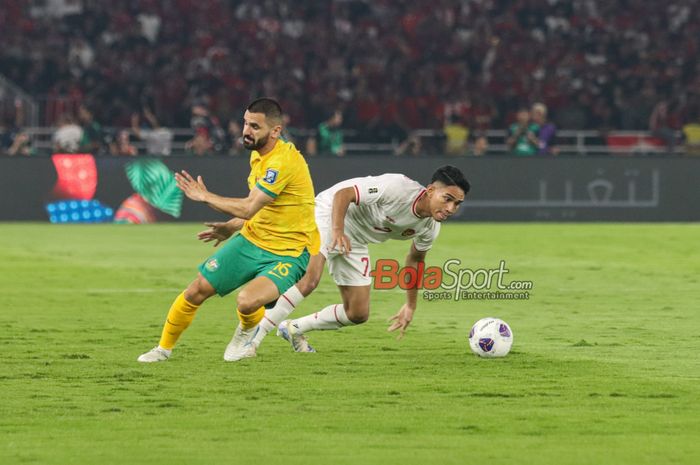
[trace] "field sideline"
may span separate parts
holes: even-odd
[[[63,226],[40,224],[0,223],[0,263],[3,303],[0,318],[0,454],[1,464],[116,464],[209,465],[217,463],[304,464],[586,464],[700,464],[700,320],[700,224],[446,224],[427,264],[440,265],[450,258],[460,258],[466,268],[495,267],[505,259],[511,279],[534,281],[531,298],[526,301],[420,301],[416,317],[402,342],[386,332],[386,320],[404,302],[401,291],[374,291],[371,321],[362,327],[309,335],[318,354],[294,354],[278,337],[268,336],[255,359],[233,364],[221,359],[234,327],[234,297],[214,298],[203,307],[168,363],[143,366],[134,359],[156,344],[169,303],[192,278],[212,247],[195,240],[198,224]],[[483,360],[469,354],[466,336],[472,323],[483,316],[499,316],[511,324],[516,338],[512,354],[503,360]],[[336,288],[326,275],[319,289],[301,305],[299,316],[340,300]],[[395,242],[372,248],[372,258],[404,258],[409,242]]]

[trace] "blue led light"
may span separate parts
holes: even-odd
[[[113,220],[114,210],[107,206],[102,204],[97,200],[65,200],[47,204],[45,208],[47,212],[50,223],[98,223],[109,222]]]

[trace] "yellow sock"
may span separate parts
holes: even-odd
[[[265,314],[265,307],[261,306],[258,310],[250,314],[242,314],[237,308],[238,317],[240,321],[241,326],[243,330],[247,330],[255,327],[263,318]]]
[[[172,349],[182,333],[191,323],[199,306],[192,304],[185,299],[184,291],[174,301],[168,313],[159,344],[159,346],[165,349]]]

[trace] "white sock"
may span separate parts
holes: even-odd
[[[291,323],[295,325],[303,333],[313,330],[335,330],[345,326],[356,325],[347,316],[342,304],[336,304],[327,307],[320,311],[292,321]]]
[[[258,325],[260,329],[254,340],[255,346],[259,346],[263,338],[290,314],[299,303],[303,301],[304,297],[296,286],[292,286],[285,293],[281,295],[274,307],[265,311],[265,315]]]

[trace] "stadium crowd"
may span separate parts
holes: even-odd
[[[337,0],[321,2],[310,0],[62,0],[39,2],[4,0],[0,13],[0,72],[44,102],[42,123],[54,125],[69,119],[87,124],[126,128],[160,133],[159,150],[167,150],[168,133],[161,127],[192,127],[196,134],[187,146],[195,153],[214,151],[236,152],[241,108],[255,95],[275,96],[286,110],[292,128],[329,129],[328,122],[340,117],[343,128],[352,128],[368,141],[400,138],[405,151],[420,144],[411,132],[418,128],[445,129],[449,148],[450,131],[458,142],[468,137],[477,153],[481,135],[487,129],[505,129],[515,122],[520,110],[538,102],[553,126],[568,129],[607,129],[651,130],[673,147],[683,126],[698,121],[700,106],[700,12],[694,0],[571,0],[432,0]],[[111,152],[129,153],[127,136],[116,134],[102,146]],[[338,156],[343,154],[330,140],[316,142]],[[15,116],[3,115],[2,127],[12,127]],[[90,123],[85,122],[80,110],[90,113]],[[55,104],[68,101],[75,106]]]

